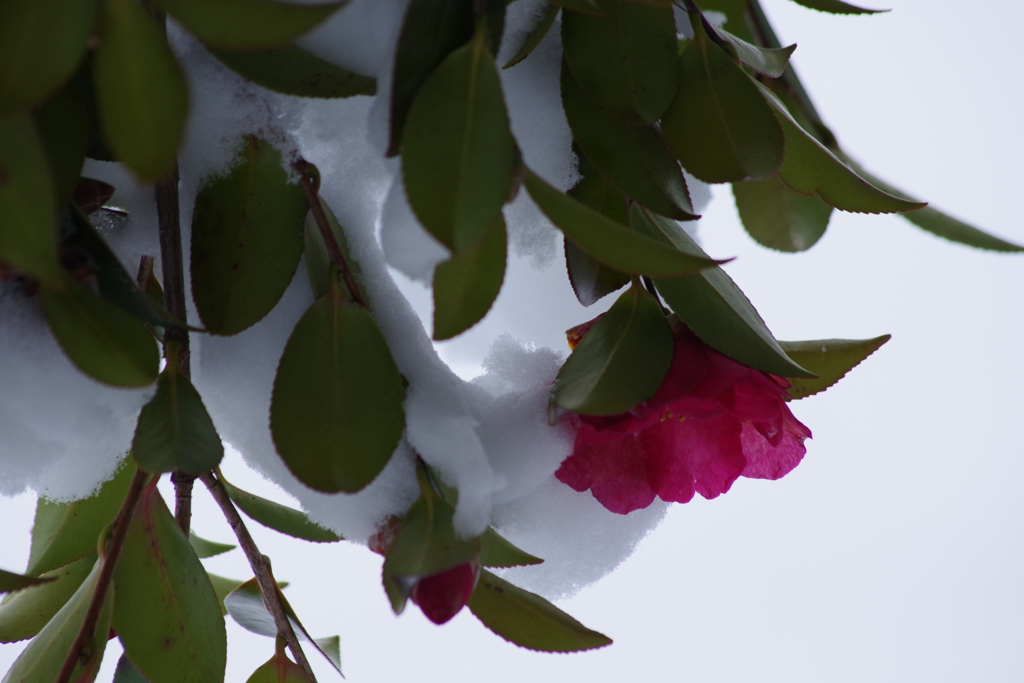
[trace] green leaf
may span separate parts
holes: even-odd
[[[543,40],[551,28],[560,9],[558,5],[554,4],[547,4],[537,23],[527,34],[522,44],[516,53],[501,69],[507,69],[517,64],[526,58]]]
[[[921,209],[903,213],[902,217],[918,227],[939,237],[972,247],[1002,252],[1024,252],[1024,247],[1004,240],[965,223],[929,205]],[[869,173],[844,155],[839,156],[862,177],[875,186],[892,195],[911,202],[920,203],[916,199]]]
[[[65,353],[79,369],[98,381],[115,386],[134,387],[149,385],[157,378],[159,355],[154,339],[144,325],[114,305],[99,298],[92,291],[66,274],[58,285],[44,285],[41,294],[43,310],[50,328]]]
[[[412,0],[407,6],[395,55],[395,64],[393,72],[388,156],[399,154],[406,120],[413,102],[424,83],[448,55],[469,41],[473,34],[473,11],[472,0]]]
[[[14,683],[53,683],[84,621],[86,612],[95,592],[99,567],[97,562],[90,574],[72,596],[22,652],[6,675],[4,681]],[[89,683],[95,679],[108,638],[110,627],[113,592],[108,590],[104,599],[91,640],[86,645],[86,651],[91,652],[85,662],[79,662],[73,670],[70,680],[83,683]]]
[[[304,513],[239,489],[220,476],[220,480],[232,500],[246,515],[265,526],[285,534],[308,541],[320,543],[340,541],[342,537],[310,521],[308,516]]]
[[[908,201],[889,194],[875,187],[860,177],[797,123],[782,103],[766,87],[758,86],[772,107],[776,117],[785,132],[785,159],[779,171],[779,177],[793,190],[806,196],[818,195],[826,203],[840,210],[861,213],[891,213],[911,211],[925,207],[925,203]]]
[[[68,215],[71,232],[65,237],[64,245],[80,249],[87,254],[95,268],[95,277],[101,297],[141,321],[157,328],[172,327],[181,329],[185,328],[184,322],[175,320],[163,307],[162,289],[157,301],[141,290],[133,277],[129,274],[94,226],[79,211],[71,210]],[[151,282],[159,287],[154,277]]]
[[[208,577],[216,595],[220,603],[222,615],[228,614],[224,601],[229,594],[245,582],[240,580],[223,577],[209,572],[206,573]],[[284,587],[280,583],[279,586]]]
[[[732,189],[738,211],[743,224],[750,236],[763,246],[785,252],[798,252],[805,251],[814,245],[824,235],[833,209],[818,197],[807,197],[790,190],[776,175],[764,181],[747,181],[733,184]]]
[[[345,283],[337,278],[337,274],[333,272],[327,247],[311,209],[306,215],[304,223],[304,254],[308,278],[315,297],[320,298],[329,292],[333,279],[349,298],[355,298]],[[325,200],[318,196],[319,203],[324,213],[332,233],[341,250],[347,264],[358,284],[361,276],[361,267],[350,251],[344,231],[334,214]],[[361,293],[366,300],[366,291]]]
[[[404,429],[404,391],[400,375],[386,343],[371,314],[358,305],[342,301],[336,289],[312,305],[299,321],[287,342],[278,367],[271,399],[270,427],[277,450],[293,474],[310,487],[323,492],[355,492],[369,484],[388,463]]]
[[[796,44],[779,48],[767,48],[754,45],[722,29],[714,29],[718,38],[729,43],[734,50],[741,63],[755,71],[771,78],[780,78],[785,71],[791,55],[796,48]]]
[[[652,210],[678,220],[688,220],[696,218],[679,164],[667,148],[659,133],[653,127],[628,125],[594,104],[586,97],[563,60],[561,75],[561,90],[564,109],[574,138],[590,162],[621,192]]]
[[[95,54],[95,77],[97,100],[105,138],[118,159],[126,163],[142,181],[151,182],[163,177],[174,165],[188,110],[188,92],[184,76],[162,33],[141,5],[134,0],[104,0],[101,44]]]
[[[558,191],[527,168],[524,183],[531,197],[552,222],[570,239],[587,254],[608,266],[627,273],[657,276],[691,273],[713,266],[722,262],[681,252],[674,246],[637,233],[623,225],[606,217],[579,201]]]
[[[491,225],[510,196],[519,159],[510,129],[497,69],[487,48],[484,31],[480,30],[469,44],[451,53],[423,85],[410,108],[403,136],[402,171],[409,203],[422,224],[431,234],[454,251],[461,252],[475,245]]]
[[[272,658],[255,670],[251,676],[247,679],[246,683],[310,683],[304,670],[296,664],[282,651],[275,654]]]
[[[835,339],[792,342],[780,342],[781,347],[796,362],[819,376],[813,379],[792,379],[788,393],[791,399],[800,399],[826,390],[837,382],[890,339],[891,335],[886,334],[872,339],[864,340],[851,340]]]
[[[37,504],[31,538],[30,552],[26,574],[37,576],[61,567],[95,552],[100,534],[115,519],[137,468],[128,460],[119,471],[92,496],[69,503],[56,503],[40,497]]]
[[[54,190],[55,206],[64,206],[70,198],[79,178],[87,151],[89,134],[87,114],[75,88],[69,85],[61,89],[32,114],[41,144],[45,150]]]
[[[473,614],[489,629],[506,640],[527,649],[549,652],[573,652],[603,647],[612,643],[610,638],[588,628],[540,596],[521,589],[485,570],[481,570],[480,578],[468,605]]]
[[[201,537],[190,531],[189,536],[189,543],[199,558],[203,559],[219,555],[227,552],[237,547],[236,545],[226,544],[210,541]]]
[[[590,306],[608,294],[621,288],[630,281],[629,275],[610,268],[585,253],[570,240],[564,238],[564,249],[568,276],[575,295],[582,305]],[[581,180],[566,193],[620,225],[628,225],[627,205],[625,197],[603,177],[579,148],[573,148],[578,158]]]
[[[22,590],[22,589],[49,583],[53,579],[27,576],[7,571],[0,569],[0,593],[8,593]]]
[[[454,507],[440,496],[428,495],[417,500],[410,508],[402,522],[387,552],[383,566],[383,582],[395,613],[399,615],[403,611],[412,589],[418,579],[434,575],[477,558],[482,550],[480,537],[462,538],[456,533],[453,525]]]
[[[226,661],[226,633],[218,599],[203,567],[153,484],[144,491],[128,530],[124,546],[114,574],[115,601],[113,623],[127,654],[141,673],[153,683],[216,683],[223,680]]]
[[[595,415],[613,415],[625,412],[654,395],[664,379],[672,359],[673,347],[672,331],[656,299],[635,282],[591,328],[572,352],[558,373],[552,393],[552,403],[572,412]]]
[[[435,270],[433,280],[434,313],[433,318],[433,340],[443,340],[457,336],[477,323],[486,315],[499,293],[503,283],[506,266],[507,238],[504,220],[500,212],[487,231],[475,245],[439,264]]]
[[[235,52],[211,48],[211,52],[224,64],[248,80],[271,90],[295,96],[319,98],[342,98],[360,95],[376,95],[376,79],[358,74],[328,62],[294,45],[289,45],[281,48],[251,52]]]
[[[662,116],[675,96],[679,74],[678,69],[675,25],[671,8],[608,0],[600,0],[598,4],[604,15],[597,16],[576,12],[563,12],[562,37],[564,57],[583,92],[599,105],[630,124],[651,124]]]
[[[571,10],[595,16],[604,16],[605,9],[598,0],[548,0],[551,4]]]
[[[300,4],[267,0],[156,0],[156,4],[172,15],[205,44],[224,49],[254,50],[284,46],[316,27],[348,1],[344,0],[321,4]]]
[[[5,0],[0,6],[0,116],[16,112],[23,112],[41,103],[72,75],[84,52],[94,21],[96,9],[95,0]]]
[[[55,226],[54,192],[45,151],[29,115],[0,116],[0,178],[0,210],[4,223],[0,235],[0,260],[41,279],[57,281],[61,274],[57,256],[57,236]]]
[[[656,288],[666,302],[686,325],[704,341],[722,353],[741,363],[760,370],[787,377],[814,377],[812,373],[792,361],[781,348],[755,309],[743,293],[722,268],[712,268],[690,276],[655,279]],[[632,215],[634,229],[673,244],[695,255],[704,255],[703,251],[677,224],[634,207]]]
[[[480,538],[481,542],[479,561],[482,567],[508,567],[534,565],[541,564],[544,560],[528,553],[514,545],[499,534],[492,528],[488,527]]]
[[[261,590],[255,578],[253,578],[238,587],[226,597],[224,603],[233,619],[242,627],[256,634],[271,637],[277,637],[278,633],[273,617],[266,608]],[[299,639],[308,642],[324,656],[340,674],[340,655],[333,652],[334,646],[333,638],[313,639],[298,619],[294,610],[278,588],[277,596],[292,627]],[[327,646],[327,651],[321,647],[321,643]]]
[[[0,643],[8,643],[30,638],[36,635],[68,601],[90,573],[96,559],[95,552],[64,566],[42,574],[38,580],[46,583],[6,596],[0,606]],[[0,571],[0,576],[9,573]]]
[[[141,469],[153,473],[181,471],[196,477],[218,467],[224,453],[222,442],[198,392],[187,377],[180,372],[176,362],[170,362],[159,377],[155,394],[140,412],[132,443],[132,456]]]
[[[782,129],[753,81],[727,52],[709,38],[705,31],[699,14],[690,14],[695,36],[679,56],[680,74],[679,89],[663,120],[663,133],[669,146],[690,173],[708,183],[736,182],[749,178],[764,179],[775,173],[783,162],[784,140]]]
[[[287,174],[281,167],[281,155],[270,144],[254,136],[246,136],[239,163],[227,176],[215,180],[198,192],[193,215],[191,245],[191,272],[193,296],[200,317],[210,332],[227,335],[238,333],[259,321],[275,306],[292,279],[303,251],[303,224],[308,206],[300,185],[290,184]]]
[[[796,3],[811,9],[837,14],[868,14],[889,12],[891,10],[879,10],[863,8],[849,4],[840,0],[792,0]]]
[[[741,35],[746,29],[745,16],[747,0],[703,0],[699,3],[701,10],[705,13],[712,11],[716,11],[726,15],[726,21],[724,28],[728,31],[736,35]]]
[[[339,673],[341,672],[340,637],[336,635],[327,637],[313,639],[313,642],[317,649],[332,663]]]
[[[123,653],[119,659],[114,673],[114,677],[112,683],[150,683],[138,670],[131,661],[126,654]]]

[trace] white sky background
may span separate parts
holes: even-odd
[[[893,340],[830,392],[793,404],[795,414],[815,432],[805,461],[778,482],[739,480],[724,497],[673,507],[667,519],[614,574],[559,606],[616,641],[609,649],[578,655],[545,655],[522,650],[489,633],[467,610],[439,629],[413,608],[395,619],[380,588],[378,556],[345,544],[313,546],[252,526],[311,634],[341,634],[343,665],[349,681],[567,681],[679,680],[704,683],[962,681],[1024,681],[1024,462],[1019,425],[1024,368],[1020,351],[1024,255],[1003,256],[948,244],[897,218],[835,213],[825,238],[807,254],[783,255],[759,247],[742,232],[727,188],[720,188],[700,227],[705,249],[715,257],[739,256],[728,268],[780,339],[861,338],[892,332]],[[889,15],[842,17],[814,13],[784,0],[763,0],[781,39],[800,43],[793,61],[825,119],[850,154],[893,183],[1006,238],[1024,243],[1018,208],[1023,151],[1022,89],[1015,53],[1024,7],[1007,1],[895,0]],[[559,308],[559,296],[538,286],[552,278],[531,278],[539,288],[528,309],[504,303],[481,328],[443,353],[461,367],[480,361],[493,334],[504,329],[543,345],[562,344],[561,331],[592,316]],[[0,568],[24,568],[34,499],[0,499]],[[227,681],[240,681],[272,654],[272,642],[232,627]],[[231,541],[230,531],[198,488],[195,531],[211,540]],[[207,562],[211,571],[241,578],[249,575],[238,551]],[[239,485],[277,496],[234,457],[225,466]],[[6,670],[20,648],[0,645],[0,670]],[[328,668],[317,665],[322,681],[332,681]]]

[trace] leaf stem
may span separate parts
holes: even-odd
[[[316,683],[316,678],[288,618],[283,605],[278,596],[278,587],[271,573],[269,559],[259,551],[221,482],[211,473],[206,473],[200,477],[221,509],[245,554],[259,585],[266,608],[273,617],[279,636],[284,638],[296,662],[305,672],[311,683]]]
[[[99,560],[102,564],[96,582],[96,586],[81,626],[56,678],[54,683],[68,683],[72,673],[81,658],[85,646],[95,637],[94,633],[118,559],[126,538],[129,526],[149,476],[142,469],[136,471],[121,507],[112,525],[111,538],[105,555]]]
[[[334,235],[320,201],[318,193],[319,185],[319,175],[314,166],[302,158],[293,164],[300,176],[300,183],[312,214],[326,246],[331,263],[338,269],[352,297],[353,301],[364,308],[368,308],[367,303],[339,244]]]

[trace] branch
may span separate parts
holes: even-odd
[[[312,683],[316,683],[316,679],[311,667],[302,650],[301,646],[278,596],[278,586],[271,573],[268,558],[260,552],[220,481],[210,472],[199,477],[209,490],[225,516],[247,558],[256,578],[262,594],[265,606],[273,618],[279,635],[284,638],[296,662],[304,671]]]
[[[340,272],[354,302],[365,308],[369,308],[366,301],[341,248],[334,235],[322,206],[318,195],[319,183],[319,176],[314,167],[304,160],[300,159],[294,165],[300,176],[300,183],[319,231],[325,243],[330,261]]]
[[[97,584],[81,626],[57,676],[55,683],[68,683],[74,669],[80,660],[85,646],[96,637],[94,633],[120,553],[125,541],[130,523],[149,476],[146,472],[137,469],[122,505],[112,525],[111,537],[105,555],[100,558],[101,566],[97,580]]]

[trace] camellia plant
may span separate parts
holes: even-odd
[[[540,514],[528,500],[554,481],[572,505],[595,506],[594,520],[725,493],[739,476],[777,480],[799,465],[812,432],[791,411],[792,402],[825,391],[889,339],[777,341],[746,296],[694,236],[709,184],[730,183],[744,227],[761,245],[784,252],[805,252],[823,236],[833,211],[900,214],[925,231],[977,248],[1016,253],[1024,249],[967,225],[881,181],[847,156],[818,114],[758,0],[358,0],[295,5],[275,0],[5,0],[0,6],[0,367],[0,493],[39,492],[28,566],[20,573],[0,571],[0,643],[32,639],[3,681],[94,681],[110,637],[125,648],[114,681],[222,681],[226,662],[225,615],[277,644],[248,681],[315,681],[307,654],[318,650],[340,671],[338,638],[312,639],[246,529],[244,517],[305,542],[360,542],[382,556],[383,597],[400,614],[410,600],[438,625],[467,608],[489,629],[512,643],[541,652],[576,652],[612,643],[545,599],[503,578],[503,569],[544,563],[510,521]],[[459,336],[485,318],[502,288],[511,255],[543,262],[558,230],[569,284],[583,307],[613,300],[599,316],[568,330],[569,357],[499,339],[479,379],[466,383],[441,362],[431,343]],[[200,561],[233,549],[191,533],[191,502],[196,478],[216,501],[253,570],[248,581],[210,574]],[[304,504],[303,512],[245,492],[222,471],[223,439]],[[432,288],[433,316],[430,338],[391,278],[389,267]],[[839,14],[875,13],[837,0],[795,0],[812,9]],[[156,486],[166,473],[175,487],[170,507]]]

